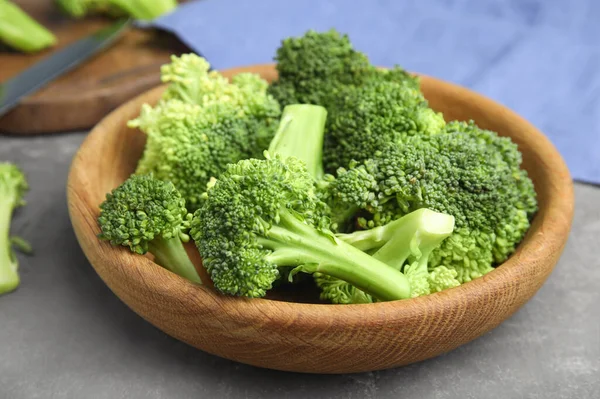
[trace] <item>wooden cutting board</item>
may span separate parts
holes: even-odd
[[[112,110],[125,101],[146,90],[160,83],[160,66],[168,62],[171,54],[180,54],[189,50],[173,36],[165,32],[131,29],[109,48],[90,59],[71,72],[62,76],[38,92],[22,100],[19,106],[0,118],[0,132],[25,135],[30,134],[45,134],[89,129]],[[94,17],[77,21],[64,16],[56,7],[53,0],[17,0],[16,2],[39,22],[55,33],[59,42],[55,48],[32,55],[0,50],[0,82],[5,81],[63,46],[92,33],[112,23],[109,19]]]

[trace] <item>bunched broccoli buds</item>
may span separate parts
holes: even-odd
[[[154,178],[150,175],[133,175],[120,186],[107,195],[105,202],[100,205],[101,212],[98,221],[101,231],[99,238],[109,241],[113,245],[127,246],[133,253],[142,254],[150,252],[154,255],[157,263],[169,270],[196,283],[201,283],[198,273],[190,260],[182,243],[190,240],[187,232],[192,215],[187,212],[184,199],[171,183],[161,181]]]
[[[320,273],[343,280],[381,300],[395,300],[410,297],[410,287],[407,280],[400,272],[336,238],[328,228],[327,207],[315,194],[313,177],[308,172],[304,163],[293,157],[282,158],[278,155],[271,158],[267,152],[265,160],[249,159],[229,166],[208,191],[205,205],[195,212],[191,232],[203,258],[203,262],[216,288],[225,294],[252,297],[262,297],[270,289],[284,267],[292,268],[293,272]]]
[[[389,142],[371,158],[361,163],[352,163],[348,169],[339,168],[336,177],[327,176],[322,186],[322,196],[330,205],[334,214],[348,215],[337,210],[351,209],[349,221],[336,220],[339,226],[353,225],[354,219],[363,229],[384,225],[417,209],[427,208],[455,216],[457,229],[431,256],[430,267],[443,266],[456,270],[459,282],[465,282],[491,271],[493,264],[504,261],[514,250],[529,227],[529,220],[537,209],[535,192],[526,172],[520,169],[521,157],[516,145],[508,139],[486,130],[478,128],[472,123],[452,122],[440,134],[408,136],[397,142]]]
[[[267,83],[257,75],[246,73],[235,76],[231,82],[215,71],[209,72],[209,63],[195,54],[186,54],[179,57],[172,56],[172,63],[162,67],[162,79],[169,85],[162,98],[156,106],[144,105],[139,117],[129,122],[129,126],[139,128],[147,135],[146,148],[136,170],[138,174],[152,173],[156,178],[173,183],[183,196],[191,212],[201,205],[201,198],[211,177],[216,177],[224,170],[227,164],[251,157],[261,157],[276,132],[281,111],[278,103],[266,93]]]

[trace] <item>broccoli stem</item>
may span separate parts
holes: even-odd
[[[266,237],[259,237],[257,242],[265,248],[274,251],[267,256],[268,260],[280,266],[292,266],[301,265],[294,269],[290,276],[300,271],[308,273],[320,273],[341,279],[383,301],[388,301],[409,298],[411,293],[411,289],[408,279],[400,272],[356,248],[315,229],[304,223],[286,210],[282,210],[279,215],[279,224],[271,226]]]
[[[14,198],[0,196],[0,295],[13,291],[19,286],[20,280],[17,269],[18,264],[13,254],[9,235],[10,225],[13,210]]]
[[[322,106],[306,104],[294,104],[286,106],[283,110],[278,129],[269,147],[268,152],[273,155],[278,154],[285,158],[292,156],[301,160],[306,163],[308,172],[317,180],[323,178],[324,172],[322,159],[323,153],[323,145],[327,110]]]
[[[411,255],[419,259],[420,264],[423,263],[427,267],[428,258],[432,251],[438,247],[444,239],[451,235],[454,229],[454,217],[447,214],[435,212],[428,209],[423,208],[409,214],[398,220],[400,224],[395,230],[393,236],[379,249],[372,256],[400,271],[405,262]]]
[[[447,237],[454,231],[454,216],[436,212],[426,208],[421,208],[385,225],[368,230],[362,230],[347,234],[336,234],[338,238],[360,250],[369,253],[374,251],[373,256],[385,263],[396,268],[400,269],[409,256],[432,251]]]
[[[56,38],[51,32],[41,25],[16,5],[6,0],[0,0],[0,41],[4,42],[11,47],[17,50],[25,52],[34,52],[39,51],[56,43]]]
[[[202,282],[198,274],[194,265],[189,258],[180,238],[176,237],[168,239],[157,237],[149,243],[149,250],[155,257],[157,263],[171,271],[193,282],[201,284]]]

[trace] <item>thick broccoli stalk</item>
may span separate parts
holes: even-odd
[[[267,152],[264,160],[250,159],[230,165],[207,192],[205,205],[195,212],[191,233],[203,258],[203,262],[217,290],[225,294],[252,297],[263,297],[279,276],[281,268],[293,268],[292,277],[296,272],[320,273],[343,280],[381,300],[395,300],[410,297],[410,286],[406,277],[398,271],[339,239],[328,229],[327,206],[315,196],[314,179],[303,162],[293,157],[282,158],[279,154],[272,158]]]
[[[69,15],[75,18],[82,18],[91,14],[102,14],[114,17],[130,17],[141,20],[151,20],[171,11],[177,7],[177,0],[56,0],[60,8]]]
[[[195,283],[202,282],[182,243],[189,241],[188,230],[192,215],[187,212],[184,199],[171,183],[161,181],[149,175],[134,175],[106,196],[106,200],[100,206],[101,211],[98,220],[101,231],[99,238],[109,241],[113,245],[127,246],[132,252],[139,254],[153,253],[157,263],[167,269]]]
[[[19,51],[30,53],[39,51],[56,44],[56,37],[48,30],[37,22],[15,4],[7,0],[0,0],[0,41]]]
[[[401,228],[397,229],[389,240],[373,254],[374,258],[382,261],[391,266],[403,271],[404,275],[409,279],[411,287],[411,297],[417,297],[457,286],[461,283],[456,279],[457,272],[442,266],[435,267],[430,270],[428,266],[431,254],[437,249],[444,240],[453,233],[455,220],[453,216],[425,209],[419,209],[397,220],[403,222]]]
[[[526,172],[520,169],[521,157],[516,145],[509,139],[476,127],[473,123],[452,122],[440,134],[407,136],[398,143],[391,142],[363,163],[352,163],[348,169],[339,168],[336,176],[326,176],[322,196],[330,205],[334,214],[339,210],[349,209],[353,212],[349,220],[337,220],[338,225],[353,228],[355,224],[368,229],[386,224],[420,208],[427,208],[454,216],[457,229],[430,255],[429,267],[442,266],[456,270],[458,280],[462,283],[490,272],[493,265],[504,261],[514,250],[529,228],[529,221],[537,209],[535,192]]]
[[[336,237],[362,251],[372,254],[373,258],[383,262],[404,273],[410,281],[412,298],[460,285],[456,278],[457,273],[444,267],[434,269],[429,271],[428,267],[430,254],[454,231],[454,217],[423,208],[415,211],[383,226],[379,226],[370,230],[363,230],[348,234],[338,234]],[[372,297],[346,282],[323,275],[317,274],[314,279],[322,291],[321,299],[343,304],[350,303],[370,303],[374,301]]]
[[[21,249],[30,249],[29,245],[20,238],[10,238],[10,226],[13,212],[16,208],[25,204],[23,197],[28,189],[28,185],[25,177],[21,170],[13,164],[7,163],[0,163],[0,294],[8,293],[16,289],[20,283],[20,278],[18,272],[18,261],[12,249],[13,245],[17,246]]]
[[[145,151],[138,164],[136,173],[143,174],[152,173],[156,178],[173,183],[183,196],[191,212],[201,205],[201,198],[211,177],[217,177],[229,163],[234,163],[241,159],[260,157],[271,141],[277,128],[281,111],[278,103],[266,93],[267,83],[256,74],[238,74],[230,82],[217,72],[209,72],[210,65],[202,58],[193,54],[186,54],[179,57],[173,56],[171,64],[162,67],[162,80],[169,84],[161,100],[155,107],[144,105],[139,117],[129,122],[129,127],[140,128],[147,136]]]
[[[284,158],[292,156],[304,162],[309,173],[316,179],[320,179],[324,176],[323,165],[323,144],[326,118],[328,113],[324,107],[316,105],[295,104],[286,106],[283,110],[278,130],[270,144],[268,151],[271,154],[278,154]]]
[[[349,86],[359,86],[368,81],[379,80],[405,81],[417,89],[420,83],[417,78],[407,73],[398,66],[388,71],[381,71],[371,65],[366,55],[354,49],[347,35],[343,35],[333,29],[326,32],[318,32],[310,30],[302,36],[286,38],[277,50],[275,59],[279,78],[271,84],[269,91],[283,106],[296,103],[322,105],[329,109],[329,103],[345,88]]]

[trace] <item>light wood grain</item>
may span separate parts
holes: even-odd
[[[88,129],[92,127],[111,111],[124,102],[147,90],[160,84],[160,66],[168,62],[171,54],[188,51],[179,41],[167,33],[148,30],[131,29],[107,49],[91,58],[77,68],[62,76],[34,94],[23,99],[17,107],[7,114],[0,118],[0,132],[23,135],[30,134],[44,134]],[[57,36],[59,43],[55,48],[31,55],[0,50],[0,83],[16,75],[35,63],[77,40],[113,23],[114,21],[98,17],[92,17],[77,21],[64,16],[56,7],[53,0],[20,0],[16,2]]]
[[[524,157],[524,164],[534,180],[539,197],[540,210],[524,242],[508,261],[484,277],[447,291],[415,299],[366,305],[339,305],[303,304],[263,299],[243,299],[222,296],[205,287],[195,285],[163,269],[144,257],[134,256],[126,250],[113,247],[96,239],[98,207],[107,192],[121,183],[133,170],[144,146],[144,137],[140,132],[125,128],[126,121],[136,116],[142,103],[156,101],[163,89],[157,88],[133,100],[112,113],[95,128],[83,144],[73,162],[68,184],[68,198],[70,215],[79,242],[90,262],[112,291],[138,314],[168,334],[206,352],[245,363],[274,369],[318,373],[342,373],[375,370],[404,365],[433,357],[462,345],[493,329],[530,299],[546,280],[560,256],[569,233],[573,210],[573,191],[570,175],[561,157],[547,139],[528,122],[502,106],[466,89],[428,77],[422,77],[422,88],[435,109],[444,112],[447,119],[473,119],[483,126],[512,137],[519,145]],[[246,70],[259,73],[270,81],[277,75],[271,64],[226,71],[227,76]]]

